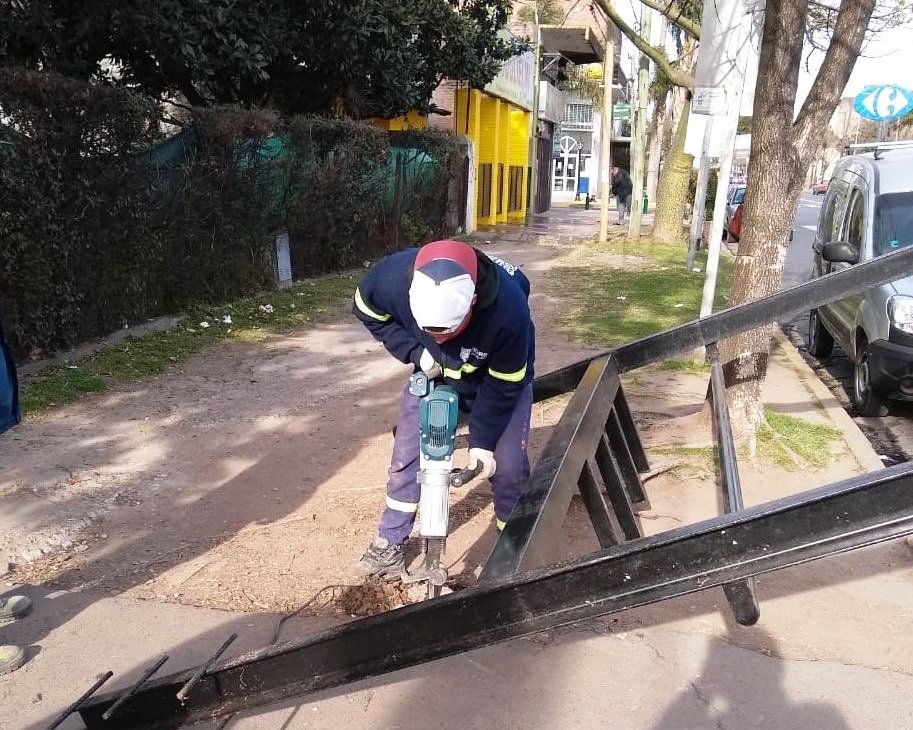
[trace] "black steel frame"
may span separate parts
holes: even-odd
[[[716,344],[711,344],[706,348],[711,367],[710,386],[708,390],[708,397],[711,403],[711,412],[720,486],[719,501],[723,514],[742,511],[744,505],[741,492],[741,484],[738,471],[736,449],[731,426],[723,370]],[[737,622],[743,625],[752,625],[759,620],[760,614],[754,578],[747,579],[723,585],[723,590],[732,612]]]
[[[913,465],[905,464],[744,510],[717,340],[803,310],[813,308],[913,272],[913,247],[616,348],[538,378],[535,385],[536,400],[575,391],[483,572],[477,587],[346,625],[307,639],[219,661],[231,637],[199,668],[152,680],[168,656],[162,658],[128,689],[94,698],[100,680],[68,710],[79,712],[88,728],[171,728],[376,675],[538,631],[721,585],[737,621],[751,625],[759,616],[753,576],[913,533]],[[647,459],[625,399],[618,374],[702,345],[707,348],[711,369],[709,390],[720,477],[721,517],[649,537],[642,537],[635,510],[648,505],[639,474],[648,470]],[[579,490],[603,549],[590,556],[545,568],[575,489]]]
[[[453,594],[350,623],[299,641],[257,651],[220,663],[203,676],[183,705],[175,695],[192,674],[191,670],[151,682],[106,723],[100,717],[119,695],[102,696],[80,711],[87,728],[176,728],[182,724],[269,704],[279,700],[340,685],[551,628],[738,581],[838,553],[913,534],[913,464],[902,465],[657,535],[624,543],[560,565],[485,583]]]
[[[579,490],[601,546],[605,548],[643,536],[634,507],[649,508],[639,474],[647,468],[646,456],[627,406],[613,356],[591,362],[543,451],[531,476],[530,483],[515,508],[480,576],[480,581],[489,581],[553,562],[556,538],[561,532],[572,496]]]

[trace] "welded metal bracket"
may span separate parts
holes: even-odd
[[[480,581],[490,581],[547,564],[555,560],[555,552],[572,497],[579,490],[600,544],[604,548],[637,538],[643,535],[634,506],[649,507],[639,473],[648,469],[647,459],[625,399],[613,358],[609,356],[591,362],[543,451],[531,476],[529,485],[515,507],[480,575]]]

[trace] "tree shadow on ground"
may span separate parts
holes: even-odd
[[[372,345],[359,327],[333,333],[335,350],[320,364],[313,359],[286,383],[270,382],[270,388],[284,387],[286,394],[272,393],[272,403],[285,399],[287,408],[280,414],[259,413],[256,399],[218,423],[226,431],[215,436],[207,410],[206,377],[201,378],[202,393],[181,412],[164,415],[171,427],[156,431],[153,457],[132,475],[130,485],[115,488],[131,495],[130,502],[102,518],[92,528],[108,535],[85,553],[67,556],[50,582],[29,592],[37,599],[35,614],[2,629],[4,639],[31,647],[30,660],[45,637],[94,605],[102,595],[115,596],[152,580],[207,553],[247,530],[280,523],[314,498],[320,486],[344,469],[358,469],[358,457],[367,442],[388,430],[396,415],[396,397],[404,377],[395,366],[390,377],[374,378],[369,385],[364,369],[389,357],[382,351],[347,362],[339,353]],[[99,426],[93,434],[66,440],[66,424],[24,426],[15,432],[20,442],[34,440],[38,431],[55,430],[66,459],[102,469],[128,460],[142,437],[132,421],[146,417],[176,393],[156,393],[168,383],[144,382],[132,392],[115,393],[96,402],[90,420]],[[83,509],[85,495],[62,495],[30,505],[29,520],[49,521],[62,512]],[[196,474],[205,479],[205,484],[166,485],[144,494],[153,474],[178,471],[203,456],[214,460],[196,466]],[[353,384],[348,400],[333,402],[333,388],[307,389],[312,375],[332,367],[339,382]],[[346,515],[316,519],[310,529],[338,529]],[[117,445],[107,450],[108,463],[94,462],[93,444],[109,441]],[[189,641],[187,651],[209,653],[214,636]],[[105,646],[94,646],[86,654],[104,666]],[[97,499],[109,499],[111,493],[101,486]],[[96,669],[87,659],[86,678]],[[225,357],[240,357],[229,345]],[[124,415],[122,419],[104,418],[114,412]],[[329,419],[336,419],[336,428],[325,428]],[[383,474],[372,477],[381,489]],[[286,357],[289,352],[272,352],[273,357]],[[264,376],[240,373],[244,379]],[[189,387],[183,377],[182,396]],[[42,607],[50,594],[52,604]]]

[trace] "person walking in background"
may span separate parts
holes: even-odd
[[[611,194],[616,197],[618,216],[617,225],[623,224],[626,216],[630,211],[633,187],[629,172],[613,165],[611,180]]]

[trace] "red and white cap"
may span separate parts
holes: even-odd
[[[459,241],[443,240],[426,244],[418,252],[414,265],[414,273],[409,292],[410,308],[419,327],[446,330],[454,330],[464,323],[470,313],[474,300],[478,269],[478,262],[475,251],[471,246]]]

